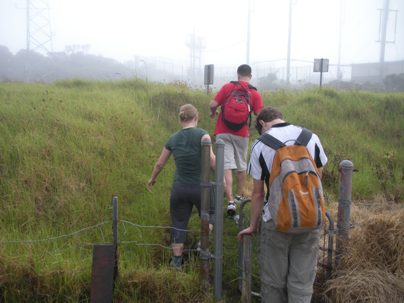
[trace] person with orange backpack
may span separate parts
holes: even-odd
[[[224,143],[224,173],[225,181],[224,190],[228,203],[227,212],[231,217],[236,213],[236,204],[241,203],[244,198],[244,190],[246,175],[249,134],[249,129],[251,122],[251,113],[257,115],[263,107],[262,97],[255,87],[249,84],[252,77],[252,71],[250,65],[244,64],[238,67],[237,71],[238,81],[232,81],[224,85],[210,102],[209,105],[212,119],[217,118],[214,134],[216,135],[216,140],[221,139]],[[232,189],[233,183],[233,169],[236,173],[237,194],[234,198]],[[220,113],[216,113],[219,106],[221,109]]]
[[[320,229],[325,219],[325,205],[321,180],[321,169],[327,162],[327,157],[318,136],[305,128],[293,125],[285,121],[281,112],[272,107],[266,107],[261,111],[256,120],[256,128],[261,136],[254,143],[251,150],[248,172],[253,179],[253,188],[250,215],[250,226],[239,232],[237,239],[241,240],[244,235],[250,235],[257,231],[260,221],[260,251],[261,291],[262,302],[281,303],[309,303],[312,297],[319,246]],[[265,185],[268,191],[265,196]]]

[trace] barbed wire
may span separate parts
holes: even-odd
[[[17,244],[36,243],[52,241],[57,240],[75,235],[76,235],[85,231],[97,228],[108,223],[110,223],[110,221],[105,221],[95,225],[86,227],[74,232],[57,236],[49,237],[50,238],[39,239],[31,240],[33,239],[23,240],[12,240],[0,241],[1,244]]]
[[[168,250],[172,250],[172,247],[171,247],[156,243],[142,243],[138,241],[132,240],[127,240],[123,241],[118,241],[118,244],[133,244],[137,246],[142,246],[149,247],[147,246],[155,247],[159,247]],[[188,248],[190,249],[184,249],[183,251],[184,253],[191,252],[198,252],[201,250],[199,249],[194,249]]]
[[[120,222],[126,223],[133,226],[140,228],[147,228],[164,229],[173,229],[179,231],[189,232],[196,233],[200,233],[200,231],[190,230],[186,229],[182,229],[170,226],[166,226],[150,225],[143,225],[134,223],[130,221],[124,220],[120,220]]]

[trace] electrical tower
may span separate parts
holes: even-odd
[[[53,44],[51,28],[50,19],[50,15],[49,6],[46,0],[26,0],[26,40],[26,51],[33,51],[47,55],[46,54],[53,51]]]
[[[392,10],[388,7],[390,6],[389,0],[383,0],[383,9],[380,9],[380,13],[379,36],[379,40],[376,42],[380,42],[380,56],[379,60],[380,74],[380,78],[382,81],[384,77],[385,49],[387,43],[395,43],[396,30],[397,24],[397,10]],[[388,40],[388,28],[392,33],[392,37]],[[393,20],[389,19],[393,16]]]
[[[190,49],[190,68],[189,73],[190,79],[193,84],[195,84],[198,77],[201,72],[202,62],[202,52],[205,47],[205,44],[203,38],[201,37],[196,36],[195,31],[187,37],[189,38],[188,39],[186,44]]]

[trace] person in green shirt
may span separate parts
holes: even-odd
[[[157,177],[173,153],[176,167],[173,184],[170,196],[170,213],[172,224],[171,235],[171,239],[173,254],[170,265],[181,271],[183,262],[182,254],[183,252],[187,226],[191,215],[193,206],[195,206],[200,216],[201,204],[201,188],[200,184],[201,170],[201,143],[204,139],[210,141],[210,137],[207,131],[197,127],[198,121],[198,111],[192,104],[185,104],[180,107],[179,114],[179,118],[182,129],[171,135],[164,147],[157,161],[154,166],[152,173],[147,185],[149,190],[156,182]],[[215,156],[211,146],[210,151],[210,167],[215,168]]]

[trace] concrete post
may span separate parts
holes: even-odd
[[[337,229],[336,256],[336,266],[338,266],[342,251],[343,247],[343,242],[349,238],[350,220],[351,197],[352,189],[352,175],[354,168],[353,163],[348,160],[342,160],[339,166],[340,176],[338,206]]]

